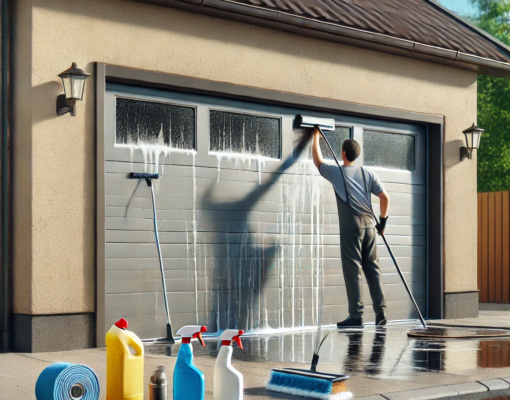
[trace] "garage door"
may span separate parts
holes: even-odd
[[[149,189],[145,184],[128,178],[129,172],[158,171],[161,175],[155,191],[171,318],[174,329],[186,324],[204,324],[212,331],[228,328],[252,329],[313,326],[322,308],[324,324],[334,323],[347,315],[347,301],[341,268],[335,196],[330,184],[319,176],[311,160],[309,146],[302,146],[303,131],[295,127],[295,115],[311,111],[197,95],[109,84],[105,96],[104,189],[105,207],[97,213],[105,225],[105,305],[105,329],[123,315],[130,321],[130,327],[143,338],[164,336],[166,323],[157,253],[152,224],[152,206]],[[329,136],[337,153],[344,138],[352,137],[362,144],[361,164],[374,169],[392,197],[387,237],[423,310],[426,303],[426,131],[418,126],[369,120],[314,111],[313,115],[335,118],[338,127]],[[410,302],[387,253],[380,242],[379,249],[391,320],[414,317]],[[371,303],[366,289],[366,304]],[[367,321],[374,320],[369,311]]]
[[[426,312],[427,264],[427,231],[426,227],[427,215],[426,152],[426,130],[418,126],[400,126],[380,125],[376,124],[364,124],[356,130],[354,137],[362,146],[361,164],[372,169],[379,176],[390,195],[390,207],[388,225],[386,235],[422,312]],[[404,319],[416,317],[411,303],[386,248],[380,237],[378,243],[378,251],[386,289],[389,314],[392,319]],[[373,195],[374,212],[379,216],[379,199]],[[365,287],[365,297],[368,303],[368,291]]]

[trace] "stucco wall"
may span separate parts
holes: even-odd
[[[99,62],[344,101],[411,111],[446,115],[445,172],[445,223],[446,291],[476,291],[476,161],[458,162],[463,129],[476,120],[476,73],[307,38],[277,31],[125,0],[17,0],[15,103],[15,222],[15,312],[41,314],[88,312],[94,310],[94,94],[93,79],[88,80],[84,101],[78,104],[76,117],[55,115],[55,99],[62,91],[57,75],[74,61],[92,73],[94,62]]]

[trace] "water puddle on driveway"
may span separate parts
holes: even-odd
[[[477,362],[478,367],[483,368],[502,368],[510,366],[510,359],[509,355],[510,347],[510,341],[506,340],[489,340],[485,341],[480,341]]]
[[[421,338],[438,339],[442,338],[449,339],[465,339],[469,338],[471,339],[476,338],[480,339],[493,338],[505,338],[510,340],[510,331],[505,329],[489,329],[465,327],[428,326],[426,329],[420,328],[408,330],[408,335],[415,338]]]
[[[335,329],[329,329],[329,335],[320,351],[320,365],[327,365],[328,371],[387,380],[408,380],[424,374],[476,375],[476,370],[484,368],[499,368],[510,367],[510,339],[497,338],[487,339],[480,338],[472,339],[433,339],[407,338],[407,330],[412,326],[400,324],[390,324],[384,329],[368,326],[361,330],[340,331]],[[261,335],[249,335],[243,338],[244,352],[234,347],[233,359],[242,361],[272,363],[291,363],[302,364],[297,368],[302,368],[311,362],[316,331],[306,331]],[[216,340],[210,338],[205,349],[194,346],[195,357],[216,357],[219,348]],[[146,347],[147,353],[176,356],[179,346],[170,347],[158,345]]]

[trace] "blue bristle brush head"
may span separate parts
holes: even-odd
[[[333,384],[346,380],[349,376],[345,375],[324,374],[305,370],[293,369],[288,369],[276,369],[272,371],[270,380],[266,386],[267,390],[290,394],[297,396],[326,400],[341,399],[348,399],[352,397],[352,393],[348,392],[333,394]]]

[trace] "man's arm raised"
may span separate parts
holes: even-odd
[[[320,147],[319,141],[321,136],[320,132],[316,127],[313,132],[313,136],[312,155],[315,166],[319,169],[320,165],[325,162],[324,161]]]

